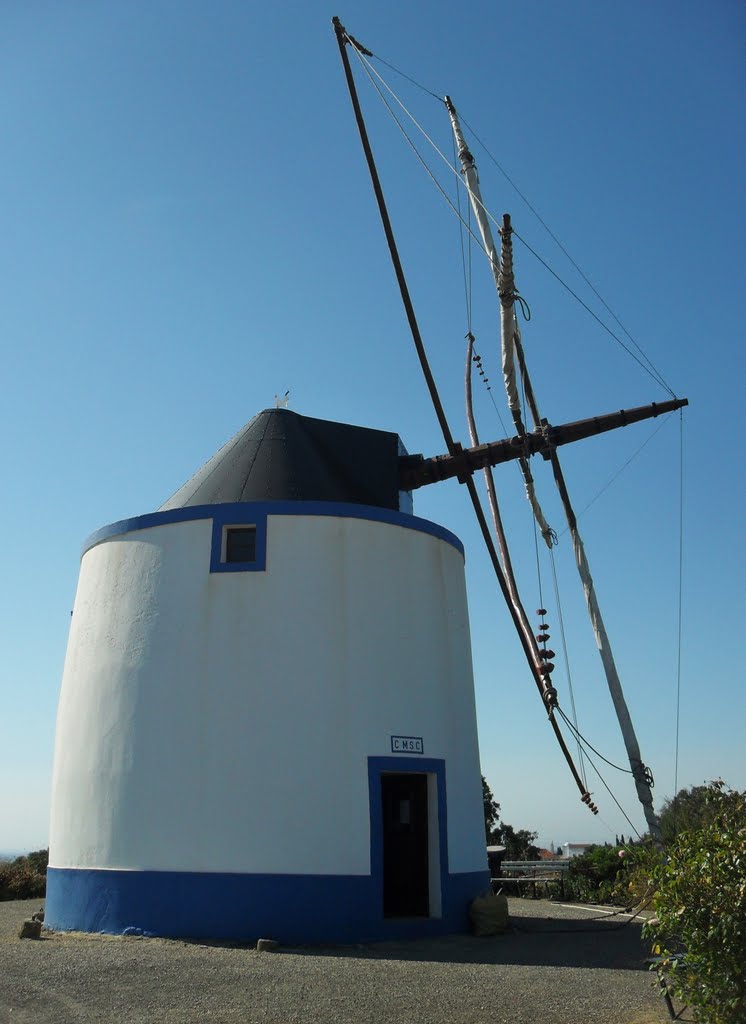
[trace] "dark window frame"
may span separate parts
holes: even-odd
[[[255,524],[224,525],[224,540],[221,563],[231,565],[254,565],[257,560],[257,529]],[[251,544],[246,542],[251,536]]]

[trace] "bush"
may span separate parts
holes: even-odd
[[[30,853],[24,856],[17,858],[14,863],[25,863],[35,872],[41,876],[46,877],[49,858],[49,849],[42,849]]]
[[[659,814],[659,820],[663,844],[668,845],[673,842],[679,833],[703,828],[712,823],[716,812],[715,806],[710,799],[710,787],[705,785],[681,789],[673,798],[665,800]]]
[[[11,862],[0,862],[0,901],[44,898],[46,887],[46,872],[48,861],[48,850],[41,850],[17,858]]]
[[[607,846],[591,846],[581,855],[571,859],[568,874],[566,889],[568,898],[581,902],[607,903],[616,900],[619,884],[619,876],[624,867],[623,859],[619,857],[620,848]]]
[[[644,932],[654,943],[654,950],[662,957],[659,974],[665,973],[674,992],[693,1008],[697,1019],[712,1024],[741,1024],[746,1018],[746,809],[746,794],[727,790],[721,780],[707,786],[706,800],[712,817],[708,824],[679,833],[667,849],[668,858],[654,869],[653,878],[657,890],[653,902],[656,918],[645,925]]]
[[[624,858],[624,869],[618,874],[614,896],[614,902],[630,907],[638,907],[643,910],[650,905],[655,888],[654,875],[663,858],[659,848],[651,838],[645,838],[631,845]]]

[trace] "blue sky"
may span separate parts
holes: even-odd
[[[317,3],[9,2],[0,9],[0,103],[5,155],[0,166],[4,472],[0,779],[0,851],[45,846],[56,704],[82,540],[104,523],[153,510],[242,424],[288,388],[296,412],[398,431],[410,450],[434,454],[443,447],[410,341],[354,124],[330,19],[335,13],[364,44],[438,94],[446,92],[625,323],[676,393],[692,401],[684,419],[684,572],[679,785],[719,776],[746,788],[743,724],[746,705],[738,652],[744,607],[741,423],[744,302],[743,106],[746,17],[740,2],[518,4],[354,3],[334,9]],[[663,427],[580,521],[644,758],[655,771],[657,801],[673,792],[678,586],[679,420]],[[611,838],[630,829],[599,782],[592,785],[602,814],[594,820],[581,804],[549,731],[460,485],[450,482],[417,494],[415,512],[453,529],[466,543],[482,764],[508,822],[539,831],[544,842]],[[466,441],[463,399],[465,313],[458,227],[363,77],[358,82],[413,299],[454,434]],[[516,246],[518,285],[534,313],[523,337],[544,416],[557,423],[666,397],[520,245]],[[556,554],[580,728],[612,761],[624,756],[564,535]],[[657,428],[654,422],[565,449],[563,463],[577,507],[582,509]],[[495,215],[510,211],[516,228],[577,291],[585,288],[540,225],[476,145],[485,201]],[[528,609],[539,607],[532,527],[514,467],[500,468],[497,482]],[[488,269],[474,254],[474,329],[486,369],[498,385],[497,304]],[[443,106],[380,64],[378,68],[447,154],[452,146]],[[604,768],[604,776],[637,827],[643,822],[626,777]],[[479,426],[483,438],[502,436],[494,409],[478,389]],[[544,465],[535,469],[550,522],[563,527]],[[549,566],[541,575],[554,635],[557,631]],[[557,669],[561,701],[569,706],[564,669]]]

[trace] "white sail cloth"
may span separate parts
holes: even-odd
[[[510,245],[506,246],[502,263],[496,251],[487,212],[482,200],[476,167],[461,130],[457,114],[450,99],[445,99],[471,201],[484,246],[488,256],[501,304],[501,330],[502,368],[509,405],[517,425],[522,429],[521,408],[516,379],[516,339],[520,345],[520,333],[515,312],[515,288]],[[660,828],[653,806],[649,775],[643,763],[598,603],[583,543],[578,531],[576,519],[562,481],[563,503],[572,539],[574,553],[583,587],[595,638],[624,740],[639,799],[650,831],[654,838],[660,839]],[[527,496],[546,543],[552,546],[553,536],[539,505],[527,459],[521,459]],[[556,476],[562,477],[556,452],[552,457]]]
[[[466,144],[455,109],[448,99],[446,101],[471,204],[477,221],[483,245],[489,259],[494,280],[499,294],[500,290],[501,263],[495,245],[490,223],[482,200],[478,175],[473,157]],[[515,363],[515,355],[512,331],[501,330],[502,344],[502,370],[511,411],[520,413],[520,402],[516,380]],[[503,318],[507,314],[503,306]]]
[[[478,176],[473,157],[466,144],[455,109],[447,99],[447,105],[470,200],[501,302],[501,356],[502,370],[509,407],[516,421],[521,422],[521,407],[515,368],[515,337],[520,334],[514,308],[512,266],[504,268],[497,253],[490,223],[482,199]],[[539,504],[527,459],[522,459],[521,464],[527,497],[542,535],[548,546],[552,546],[552,533]],[[508,296],[503,299],[507,286]]]
[[[644,775],[645,771],[637,739],[623,692],[607,633],[604,625],[582,539],[574,522],[569,524],[575,558],[583,588],[596,643],[600,654],[612,700],[614,705],[634,778],[638,795],[648,827],[654,838],[660,838],[659,820],[655,814],[650,786]]]

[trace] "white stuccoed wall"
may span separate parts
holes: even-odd
[[[187,871],[322,874],[370,874],[370,849],[367,756],[391,756],[391,734],[423,736],[425,756],[447,760],[449,872],[481,871],[484,866],[483,818],[463,558],[451,544],[426,533],[361,518],[269,516],[266,572],[209,573],[212,521],[202,520],[158,526],[103,541],[84,554],[72,621],[57,724],[50,848],[52,866]]]

